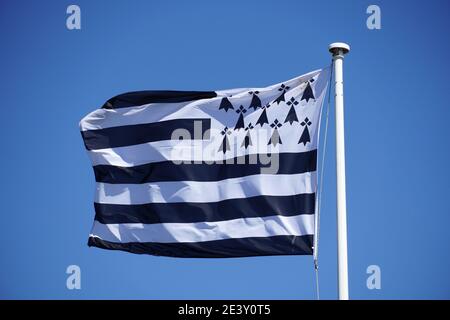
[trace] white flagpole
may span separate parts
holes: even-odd
[[[334,63],[335,97],[336,138],[336,160],[337,182],[337,238],[338,260],[338,282],[339,300],[349,300],[348,279],[347,241],[346,200],[345,162],[344,126],[344,110],[343,87],[343,63],[344,55],[350,51],[350,46],[345,43],[333,43],[329,45],[329,50],[332,54]]]

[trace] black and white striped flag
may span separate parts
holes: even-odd
[[[329,68],[315,71],[282,83],[263,88],[251,89],[236,89],[212,92],[164,91],[141,91],[122,94],[107,101],[102,108],[94,111],[81,120],[80,124],[83,140],[94,169],[96,183],[95,206],[95,220],[89,239],[89,246],[147,254],[180,257],[231,257],[265,255],[294,255],[313,254],[317,181],[317,152],[321,111],[329,78]]]

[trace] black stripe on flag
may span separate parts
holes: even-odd
[[[172,139],[173,132],[178,129],[186,130],[190,134],[191,140],[204,139],[209,139],[209,130],[211,126],[211,119],[180,119],[161,121],[153,123],[129,125],[93,130],[81,131],[82,136],[87,150],[93,150],[120,147],[145,143]],[[197,135],[201,134],[201,136],[196,136],[194,129],[196,125],[201,131]]]
[[[102,107],[105,109],[113,109],[137,106],[153,103],[175,103],[191,101],[195,100],[213,98],[217,96],[216,92],[212,91],[172,91],[168,90],[164,91],[163,90],[157,91],[150,90],[146,91],[142,91],[130,92],[118,95],[108,100]]]
[[[153,203],[134,205],[126,205],[94,203],[96,215],[95,219],[104,224],[133,223],[153,224],[156,223],[184,223],[209,222],[236,219],[240,218],[261,217],[276,215],[289,216],[301,214],[314,214],[315,210],[315,193],[309,194],[300,194],[288,196],[258,196],[239,199],[230,199],[217,202],[201,203],[184,202],[170,203]]]
[[[261,169],[270,167],[270,164],[262,163],[258,157],[255,164],[250,163],[249,155],[234,158],[232,163],[223,164],[217,163],[190,163],[176,164],[172,161],[156,162],[138,166],[130,167],[122,167],[107,165],[100,165],[94,166],[95,177],[97,182],[101,182],[115,184],[138,184],[150,182],[173,181],[219,181],[227,179],[252,175],[261,174]],[[296,174],[316,171],[317,150],[315,149],[310,151],[298,153],[286,153],[272,154],[272,161],[278,161],[278,170],[275,174]]]
[[[281,255],[312,255],[313,235],[306,235],[304,236],[282,236],[260,237],[238,238],[199,242],[185,243],[187,242],[169,243],[151,243],[147,242],[119,243],[111,242],[102,240],[96,237],[89,237],[88,245],[105,249],[126,251],[137,254],[149,254],[159,256],[163,256],[193,258],[218,258],[239,257],[258,256]]]

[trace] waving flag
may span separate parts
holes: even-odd
[[[171,91],[141,91],[122,94],[107,101],[102,107],[83,118],[80,123],[81,133],[93,167],[96,181],[95,218],[88,244],[105,249],[123,250],[134,253],[181,257],[231,257],[265,255],[295,255],[312,254],[313,248],[317,182],[317,152],[321,111],[329,77],[329,69],[321,69],[269,87],[205,92]]]

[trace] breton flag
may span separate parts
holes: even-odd
[[[89,246],[145,254],[179,257],[236,257],[266,255],[313,255],[316,205],[318,144],[322,105],[327,91],[330,68],[324,68],[266,88],[238,89],[205,92],[193,91],[141,91],[122,94],[108,100],[101,108],[87,115],[80,123],[82,137],[93,166],[96,182],[95,203],[95,219],[88,241]]]

